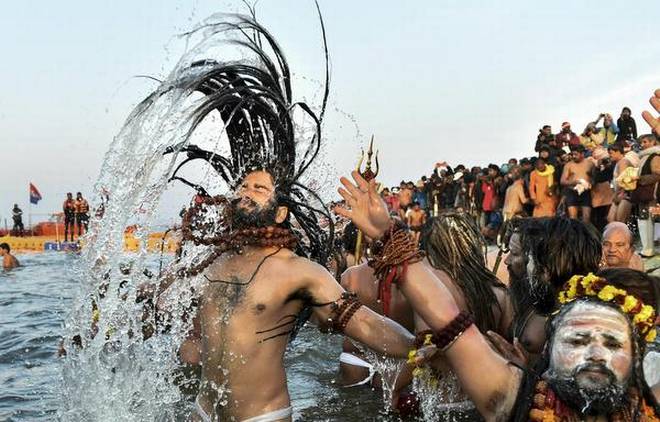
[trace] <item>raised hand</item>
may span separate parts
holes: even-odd
[[[656,135],[660,137],[660,117],[655,117],[648,111],[643,111],[642,115],[644,119],[648,124]],[[660,112],[660,89],[656,89],[653,97],[651,97],[649,101],[650,103],[659,114]]]
[[[351,174],[355,184],[344,177],[340,177],[340,181],[343,186],[338,189],[339,193],[345,201],[346,207],[342,206],[338,206],[334,208],[335,213],[351,220],[366,235],[373,239],[377,239],[381,237],[389,227],[390,223],[390,219],[387,207],[377,191],[375,180],[367,181],[355,170]]]

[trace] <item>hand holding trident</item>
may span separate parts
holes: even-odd
[[[364,160],[365,156],[364,150],[362,148],[360,159],[356,167],[356,171],[362,176],[362,178],[368,182],[376,178],[379,172],[378,151],[374,155],[373,148],[374,135],[372,135],[367,153],[367,159],[364,171],[361,170],[362,164]],[[363,232],[358,228],[355,250],[354,253],[356,264],[359,264],[363,254]],[[371,169],[372,161],[372,156],[374,156],[375,164],[375,171]]]

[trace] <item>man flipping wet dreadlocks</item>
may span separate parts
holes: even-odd
[[[203,198],[188,210],[183,220],[183,243],[209,245],[210,254],[198,264],[179,271],[178,276],[200,275],[207,281],[199,297],[198,320],[201,327],[201,354],[202,380],[195,404],[197,420],[275,421],[290,420],[292,413],[283,362],[287,342],[311,314],[323,329],[344,333],[378,351],[405,358],[414,337],[399,325],[361,306],[355,297],[346,293],[324,267],[332,244],[332,227],[329,234],[320,228],[319,217],[330,220],[330,215],[314,194],[298,181],[319,151],[321,117],[317,118],[306,104],[292,103],[288,66],[272,36],[252,19],[240,17],[235,22],[222,27],[246,36],[236,43],[255,52],[261,64],[198,62],[195,75],[181,80],[180,86],[206,96],[192,117],[195,127],[211,112],[218,111],[223,120],[230,148],[229,157],[209,152],[192,145],[170,148],[167,152],[185,152],[188,156],[184,163],[196,159],[205,159],[232,188],[233,198],[211,197],[205,189],[174,174],[173,178],[196,188]],[[291,115],[297,106],[316,121],[316,134],[298,164],[300,148]],[[375,233],[382,219],[380,209],[367,206],[352,208],[352,221],[366,234]],[[374,192],[373,204],[380,205],[374,186],[354,172],[353,176],[362,192]],[[262,48],[262,40],[275,57],[274,61]],[[221,208],[217,218],[209,219],[214,209]],[[249,38],[248,34],[258,33],[261,39]],[[310,204],[310,197],[320,202],[315,206]]]

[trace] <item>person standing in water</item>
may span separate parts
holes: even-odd
[[[0,243],[0,257],[2,257],[2,261],[3,269],[8,270],[20,266],[19,262],[15,256],[11,254],[10,250],[10,246],[6,243]]]
[[[230,198],[202,195],[200,202],[190,207],[183,218],[182,231],[184,245],[200,244],[209,246],[208,256],[194,265],[171,270],[178,277],[202,276],[205,283],[199,292],[199,305],[196,318],[201,329],[199,342],[202,374],[193,420],[202,421],[230,420],[245,421],[291,421],[292,411],[283,359],[289,341],[310,316],[325,331],[342,333],[382,353],[405,358],[415,337],[398,324],[377,314],[361,304],[355,296],[345,291],[325,268],[333,242],[334,227],[331,215],[315,193],[298,180],[316,157],[321,140],[320,119],[309,111],[318,125],[309,145],[303,145],[290,112],[292,104],[288,65],[271,35],[252,19],[237,16],[230,26],[239,35],[258,34],[270,54],[262,50],[261,43],[250,43],[259,63],[219,63],[207,60],[190,74],[169,82],[191,95],[204,94],[199,108],[192,110],[190,135],[210,112],[219,111],[231,152],[225,156],[190,145],[177,149],[180,154],[207,160],[232,189]],[[368,183],[355,171],[353,176],[360,190],[373,195],[371,207],[352,203],[349,217],[367,237],[379,230],[374,228],[389,223],[389,216],[373,182]],[[208,219],[209,209],[220,207],[220,218]],[[167,290],[158,299],[160,309],[167,308]],[[353,185],[343,177],[342,184],[352,191]],[[200,192],[206,192],[202,187],[186,181]],[[184,181],[175,171],[171,178]]]
[[[64,241],[67,242],[69,233],[70,233],[71,241],[73,241],[74,235],[74,230],[76,207],[76,203],[73,198],[71,192],[69,192],[66,199],[63,204],[64,222]]]

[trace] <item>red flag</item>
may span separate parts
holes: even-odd
[[[29,185],[29,189],[30,203],[35,204],[39,203],[37,202],[42,199],[42,197],[40,193],[36,187],[31,182]]]

